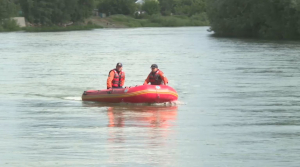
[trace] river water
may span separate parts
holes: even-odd
[[[0,33],[0,166],[44,167],[63,166],[123,166],[127,167],[138,166],[180,167],[184,166],[207,167],[254,167],[261,166],[266,167],[299,166],[300,158],[300,65],[300,42],[290,41],[274,41],[247,39],[216,38],[206,31],[207,27],[186,28],[148,28],[126,29],[102,29],[90,31],[59,32],[53,33]],[[169,84],[179,93],[179,101],[172,105],[117,105],[82,102],[81,95],[84,90],[106,88],[106,80],[109,70],[113,69],[117,62],[122,62],[126,73],[126,86],[141,85],[150,71],[150,65],[156,63],[169,79]]]

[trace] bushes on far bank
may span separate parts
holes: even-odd
[[[200,14],[194,15],[190,17],[184,15],[164,16],[158,14],[156,15],[148,16],[150,15],[145,15],[140,19],[136,19],[130,16],[120,15],[114,15],[109,17],[114,21],[118,22],[125,25],[129,27],[172,27],[193,26],[208,26],[209,22],[207,18],[206,13],[202,13]]]
[[[21,30],[21,29],[15,20],[10,19],[6,19],[1,22],[3,23],[0,23],[0,32],[4,32],[17,31]]]
[[[95,7],[94,0],[18,0],[25,18],[31,23],[35,24],[39,24],[44,26],[57,25],[72,22],[77,22],[82,21],[92,15],[94,7]]]
[[[23,29],[27,32],[54,32],[69,31],[73,31],[86,30],[90,30],[94,29],[103,28],[102,26],[95,25],[91,25],[92,24],[88,25],[74,25],[65,27],[57,26],[53,25],[55,26],[51,26],[35,27],[27,27]]]
[[[209,24],[209,23],[206,16],[205,17],[205,13],[204,13],[197,15],[193,15],[192,17],[182,16],[168,16],[154,15],[154,16],[149,18],[150,22],[159,24],[160,25],[164,27],[171,27],[190,26],[208,26]]]
[[[189,17],[185,15],[163,16],[159,14],[150,16],[146,14],[141,17],[141,19],[136,19],[132,16],[120,15],[113,15],[105,19],[111,20],[111,22],[115,22],[119,24],[122,24],[128,27],[171,27],[194,26],[208,26],[209,22],[206,16],[206,13],[202,13]],[[90,30],[100,28],[104,28],[101,26],[95,25],[91,22],[86,25],[81,23],[77,23],[73,25],[65,27],[55,25],[51,25],[47,26],[45,25],[38,27],[30,27],[20,28],[14,20],[10,20],[4,25],[0,26],[0,32],[13,31],[18,31],[22,30],[26,32],[48,32],[69,31]]]
[[[51,26],[33,27],[28,27],[20,28],[14,20],[6,20],[2,25],[2,27],[0,24],[0,32],[9,32],[16,31],[35,32],[55,32],[68,31],[72,31],[89,30],[103,28],[102,26],[94,25],[95,24],[81,25],[74,25],[65,27],[53,25]]]

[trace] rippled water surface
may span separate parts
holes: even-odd
[[[154,166],[237,167],[280,167],[284,166],[295,167],[300,164],[300,65],[300,43],[292,41],[269,41],[249,39],[212,38],[206,30],[208,26],[199,28],[150,28],[128,29],[108,29],[88,31],[48,33],[0,33],[0,166],[35,166],[39,167],[68,166]],[[117,62],[123,62],[127,86],[142,84],[150,71],[149,66],[155,62],[169,79],[170,86],[176,89],[179,95],[179,100],[176,105],[117,105],[82,102],[81,95],[84,90],[93,89],[105,89],[107,75]]]

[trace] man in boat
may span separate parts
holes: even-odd
[[[144,83],[144,85],[146,85],[150,82],[151,85],[166,85],[168,84],[168,80],[165,76],[163,72],[159,70],[157,64],[152,64],[151,67],[152,70],[148,76]]]
[[[109,73],[107,81],[107,89],[116,88],[123,88],[125,81],[125,72],[122,71],[122,63],[117,63],[116,68],[111,70]]]

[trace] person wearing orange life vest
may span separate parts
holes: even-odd
[[[111,70],[109,73],[107,81],[107,89],[116,88],[122,88],[124,86],[125,80],[125,72],[122,71],[122,63],[117,63],[116,68]]]
[[[144,85],[146,85],[150,82],[151,85],[166,85],[168,84],[168,80],[167,77],[165,77],[163,72],[159,70],[157,65],[156,64],[152,64],[151,67],[152,70],[148,76],[144,83]]]

